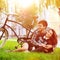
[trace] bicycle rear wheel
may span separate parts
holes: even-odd
[[[2,48],[5,44],[5,43],[8,38],[8,31],[4,28],[0,28],[0,48]]]

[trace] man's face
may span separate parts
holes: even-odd
[[[43,26],[43,24],[38,24],[38,28],[42,30],[43,30],[47,27]]]

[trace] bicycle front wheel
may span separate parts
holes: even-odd
[[[4,28],[0,28],[0,48],[2,48],[5,44],[5,43],[8,38],[8,31]]]

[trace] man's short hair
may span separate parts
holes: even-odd
[[[42,20],[37,23],[39,24],[43,24],[43,26],[48,26],[48,24],[46,20]]]

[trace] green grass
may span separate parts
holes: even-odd
[[[41,53],[33,52],[35,53],[29,52],[6,52],[6,50],[11,50],[16,48],[14,47],[18,44],[17,43],[16,41],[12,41],[13,40],[15,39],[11,39],[7,41],[4,47],[0,49],[0,60],[60,60],[60,48],[56,48],[53,53]],[[10,41],[10,40],[11,40],[11,41]]]

